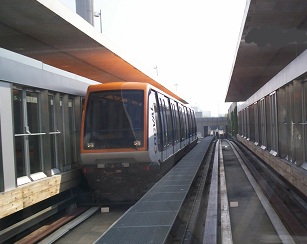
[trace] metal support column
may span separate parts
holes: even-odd
[[[12,97],[12,87],[10,83],[0,81],[0,117],[1,121],[0,126],[1,139],[2,143],[1,142],[2,149],[1,147],[2,155],[2,172],[3,174],[1,176],[3,180],[3,185],[1,191],[7,191],[15,188],[16,186],[15,156],[14,147],[15,149],[14,142],[13,116]]]

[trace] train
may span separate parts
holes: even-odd
[[[163,91],[148,83],[130,82],[112,82],[89,86],[85,97],[82,115],[80,139],[81,166],[84,177],[91,192],[100,198],[109,201],[121,201],[139,198],[147,189],[166,173],[186,154],[198,143],[195,113],[193,109],[183,102],[177,99],[170,93]]]

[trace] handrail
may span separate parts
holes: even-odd
[[[49,135],[60,134],[62,133],[58,130],[54,131],[56,132],[49,132]]]
[[[18,136],[24,136],[39,135],[45,135],[46,133],[45,132],[37,133],[31,133],[30,131],[26,131],[26,133],[24,134],[15,134],[16,138]]]

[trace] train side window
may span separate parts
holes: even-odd
[[[176,103],[171,103],[171,108],[172,116],[173,126],[174,142],[175,143],[179,141],[179,137],[180,133],[179,128],[179,121],[178,112],[177,108]]]
[[[181,142],[182,140],[182,115],[181,106],[180,108],[179,104],[177,104],[178,112],[179,126],[179,138]]]
[[[195,120],[194,122],[195,115],[194,117],[194,111],[192,110],[190,111],[191,123],[191,136],[194,136],[195,134],[195,122],[194,124]]]
[[[190,123],[189,110],[186,106],[185,108],[186,116],[186,126],[187,124],[186,132],[186,138],[189,138],[190,130]]]
[[[183,107],[183,111],[184,119],[183,117],[184,121],[184,139],[187,139],[188,137],[188,124],[187,111],[186,107]]]
[[[155,114],[155,118],[157,125],[157,140],[158,150],[161,151],[162,151],[163,147],[163,139],[162,128],[162,124],[160,110],[160,106],[157,92],[154,91],[152,92],[155,92],[155,96],[156,102],[154,108]]]
[[[166,138],[165,133],[166,129],[165,126],[165,122],[163,110],[164,109],[163,106],[161,98],[159,98],[159,116],[161,123],[160,122],[161,126],[161,139],[162,139],[161,143],[161,147],[160,151],[163,151],[164,146],[166,142]]]
[[[196,137],[197,131],[196,118],[195,113],[193,110],[193,116],[194,130],[194,134]]]
[[[165,108],[166,108],[167,127],[168,129],[168,143],[169,145],[173,145],[174,144],[173,141],[173,125],[171,112],[170,99],[168,98],[166,98]]]
[[[185,122],[184,113],[183,106],[179,105],[178,104],[179,113],[180,129],[180,141],[183,141],[185,138]]]
[[[168,140],[168,124],[167,120],[166,107],[164,98],[163,101],[161,98],[162,108],[162,117],[164,125],[164,147],[167,147],[169,141]]]
[[[178,128],[177,117],[177,113],[176,108],[174,104],[171,104],[171,113],[172,117],[173,131],[173,143],[176,144],[174,143],[178,142]]]
[[[195,127],[194,122],[194,112],[192,109],[190,114],[191,118],[191,136],[192,136],[195,134],[194,129],[194,125]]]
[[[192,134],[192,128],[191,115],[191,111],[188,107],[187,109],[187,113],[188,123],[188,136],[189,138]]]

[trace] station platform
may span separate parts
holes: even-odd
[[[216,140],[211,179],[208,194],[208,200],[206,212],[203,222],[203,243],[245,243],[296,243],[293,239],[281,221],[244,163],[240,158],[237,152],[232,150],[233,146],[225,140]],[[157,183],[133,206],[100,237],[94,243],[165,243],[186,196],[207,151],[214,137],[206,137],[167,174]]]
[[[189,154],[182,158],[174,168],[173,168],[157,183],[133,206],[106,232],[94,243],[165,243],[167,237],[173,225],[184,200],[194,179],[199,168],[213,138],[214,137],[206,137],[193,148]]]

